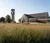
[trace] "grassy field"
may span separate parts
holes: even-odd
[[[7,24],[1,23],[0,24],[0,43],[50,43],[50,24],[27,24],[29,25],[25,24],[14,24],[10,23],[12,24],[5,23]]]

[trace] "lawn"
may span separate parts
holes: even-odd
[[[0,43],[50,43],[50,24],[18,24],[6,23],[0,23]]]

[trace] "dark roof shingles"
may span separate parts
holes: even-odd
[[[40,17],[49,17],[48,12],[43,12],[45,13],[41,13],[31,14],[27,15],[29,14],[24,14],[29,18]]]

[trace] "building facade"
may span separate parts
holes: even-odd
[[[34,24],[34,22],[41,23],[47,23],[48,22],[48,18],[49,18],[48,12],[42,12],[44,13],[40,13],[32,14],[25,14],[20,18],[20,22],[23,23],[29,23],[33,22]]]

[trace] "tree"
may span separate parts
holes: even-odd
[[[5,22],[5,18],[3,17],[1,17],[0,20],[0,22]]]
[[[5,21],[9,23],[11,22],[11,17],[8,15],[7,14]]]

